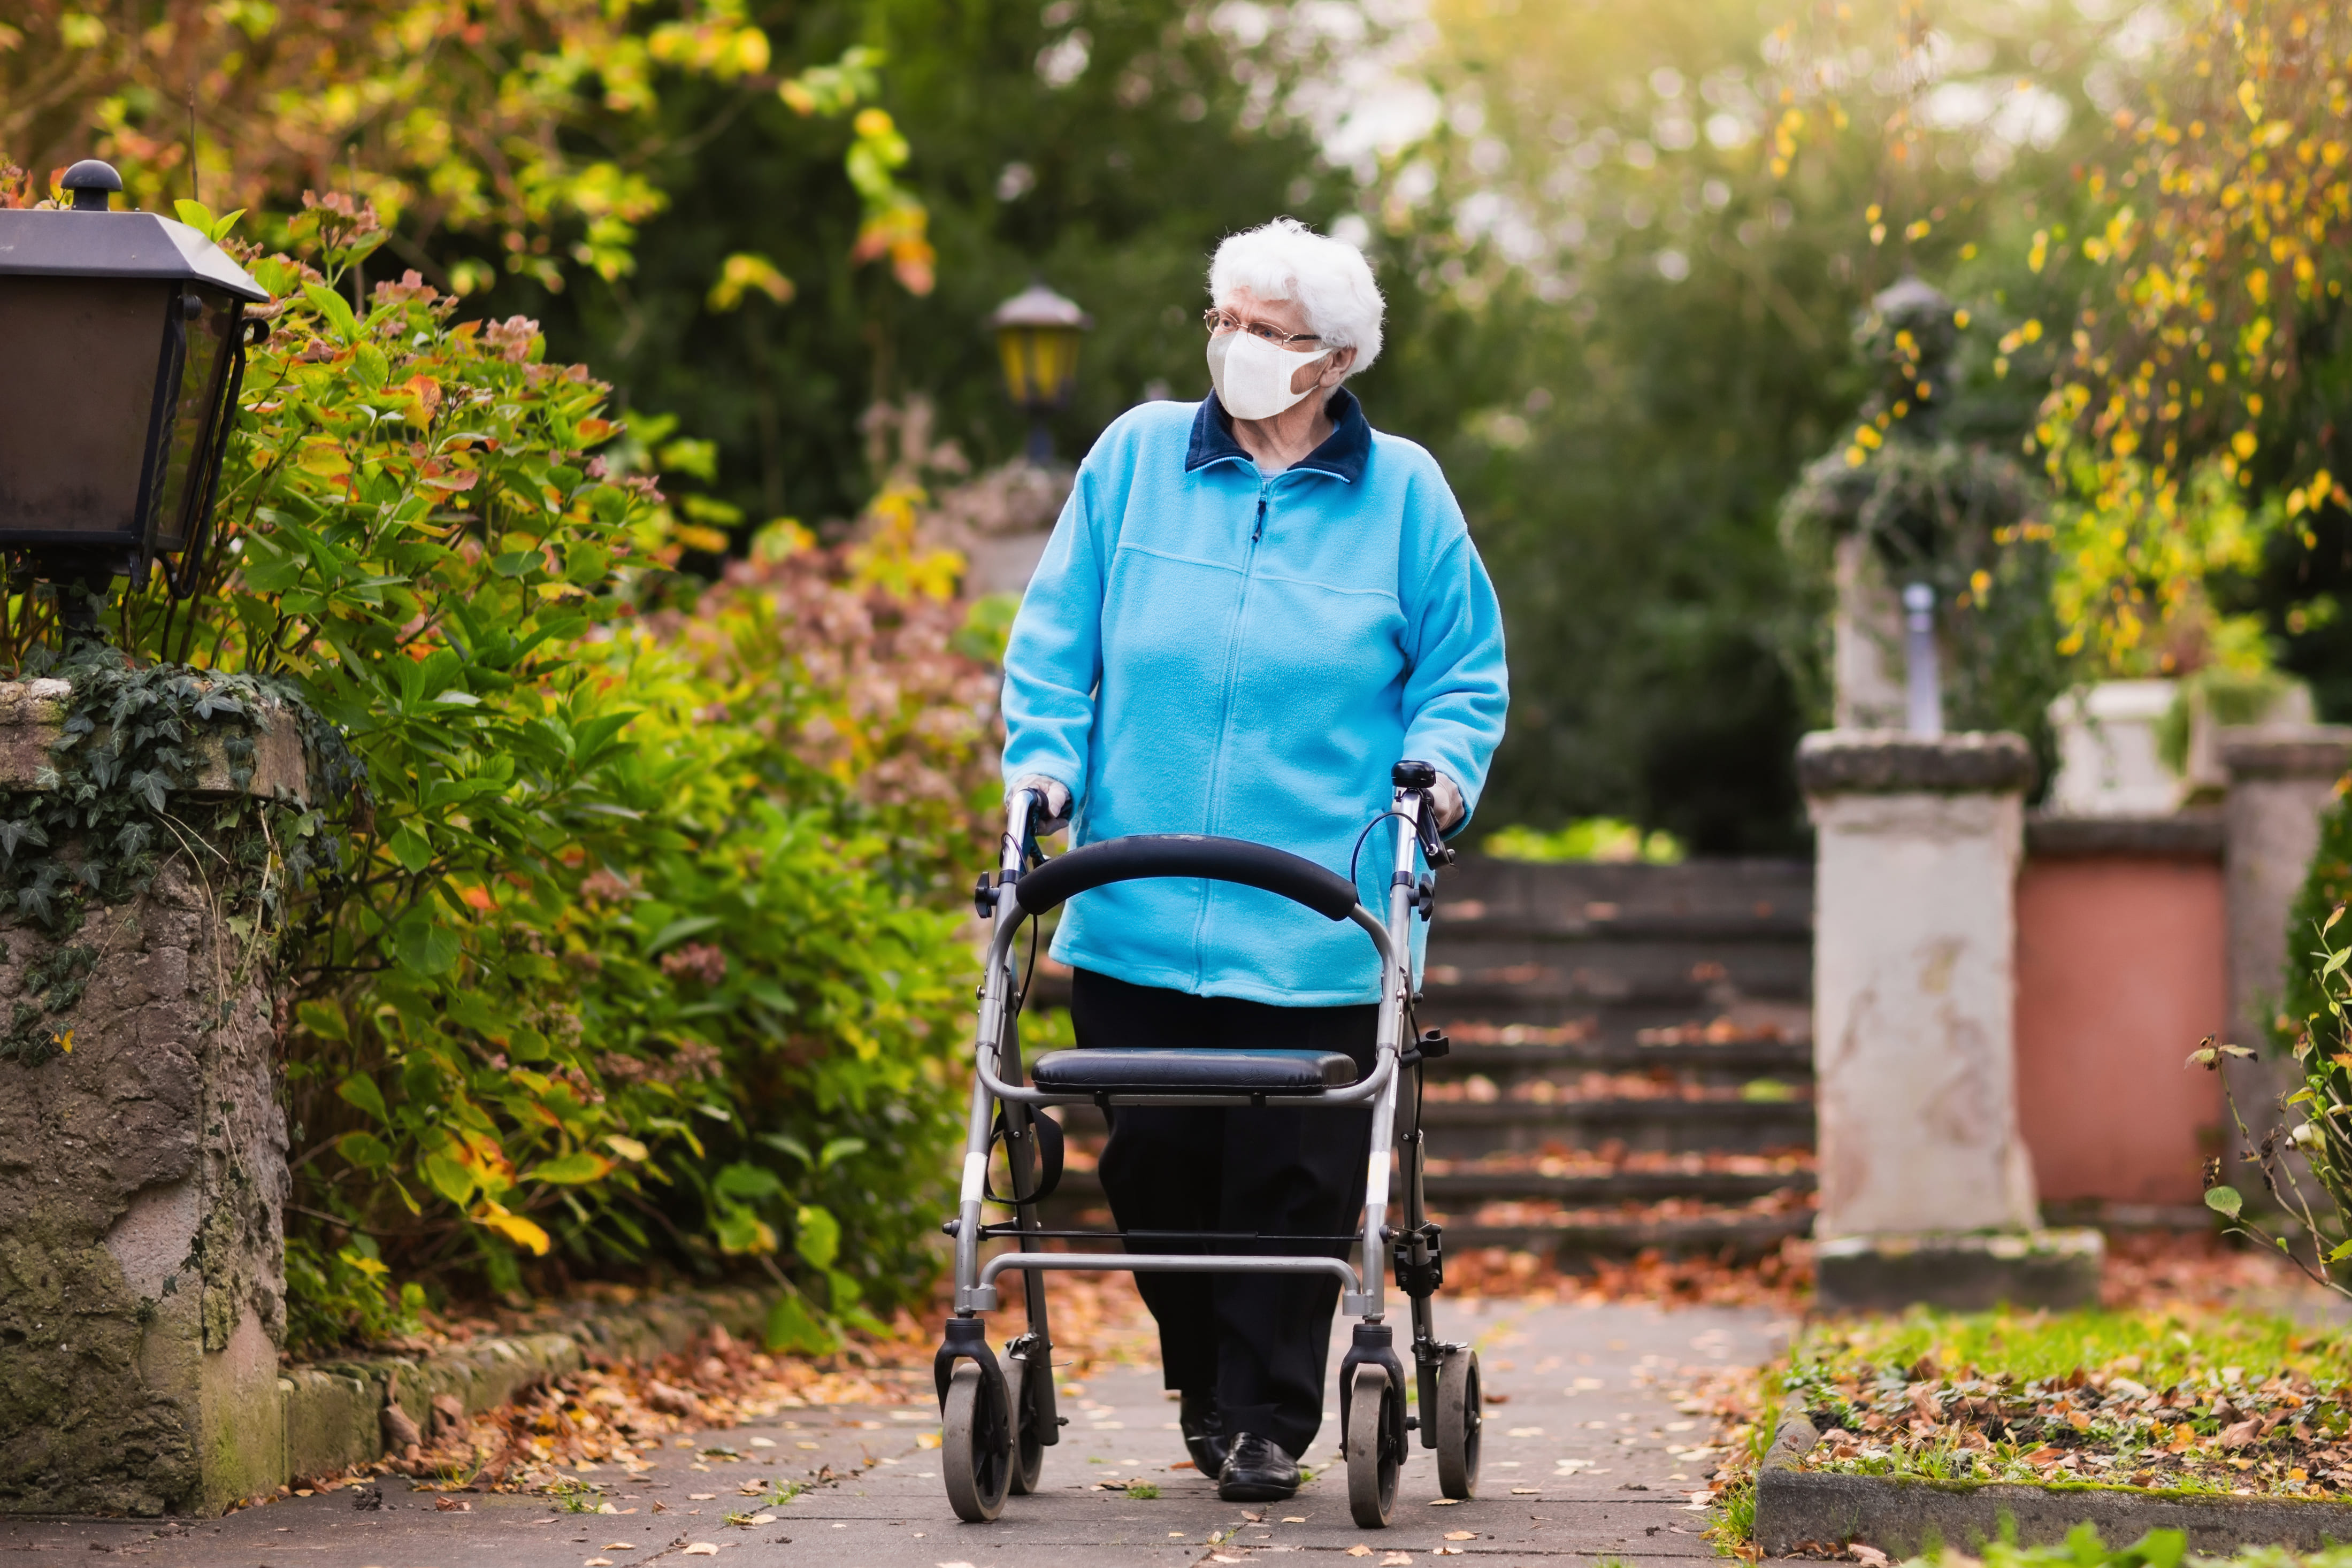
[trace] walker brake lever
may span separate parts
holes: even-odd
[[[1445,843],[1436,822],[1436,809],[1433,795],[1425,792],[1419,795],[1415,828],[1423,857],[1433,868],[1450,866],[1458,859],[1458,853]]]

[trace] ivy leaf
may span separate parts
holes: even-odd
[[[2240,1217],[2242,1207],[2242,1197],[2234,1188],[2227,1186],[2217,1186],[2207,1190],[2203,1197],[2207,1207],[2229,1218],[2235,1218]]]

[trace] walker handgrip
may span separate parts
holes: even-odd
[[[1357,890],[1345,878],[1315,862],[1279,849],[1244,841],[1202,835],[1150,834],[1108,840],[1079,848],[1045,862],[1017,883],[1019,904],[1030,915],[1041,915],[1078,894],[1116,882],[1162,877],[1195,877],[1241,883],[1282,895],[1334,921],[1346,919],[1358,904]]]

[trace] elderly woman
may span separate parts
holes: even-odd
[[[1383,306],[1367,262],[1353,247],[1285,219],[1223,241],[1211,267],[1207,361],[1213,392],[1201,403],[1146,402],[1116,420],[1088,455],[1017,616],[1005,661],[1008,789],[1036,789],[1080,843],[1141,832],[1224,835],[1271,843],[1337,870],[1389,801],[1391,764],[1410,758],[1436,764],[1442,829],[1457,831],[1475,808],[1507,708],[1503,639],[1496,594],[1438,465],[1421,446],[1374,431],[1343,382],[1379,355]],[[1079,1046],[1341,1051],[1372,1070],[1379,970],[1360,933],[1255,888],[1160,879],[1104,886],[1070,901],[1051,951],[1075,970],[1071,1010]],[[1182,1431],[1194,1461],[1232,1501],[1286,1499],[1320,1420],[1337,1283],[1328,1276],[1144,1274],[1137,1281],[1160,1326],[1166,1386],[1180,1392]],[[1276,1251],[1344,1251],[1328,1241],[1357,1224],[1369,1148],[1370,1112],[1130,1108],[1117,1111],[1099,1174],[1122,1230],[1255,1232]],[[1369,907],[1383,906],[1388,856],[1367,854],[1361,885]]]

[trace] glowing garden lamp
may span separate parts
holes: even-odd
[[[22,559],[34,576],[89,591],[60,594],[60,612],[69,631],[94,632],[97,604],[115,575],[129,575],[133,591],[143,589],[159,561],[174,598],[192,596],[200,579],[207,526],[248,346],[268,329],[244,313],[270,297],[204,234],[157,214],[110,210],[110,196],[123,187],[112,166],[87,159],[64,174],[71,208],[0,210],[0,550]]]
[[[1052,457],[1052,441],[1045,417],[1066,405],[1076,382],[1080,340],[1092,324],[1090,317],[1075,303],[1038,283],[1003,303],[988,320],[994,331],[1008,390],[1013,402],[1031,417],[1028,455],[1033,463],[1044,464]]]

